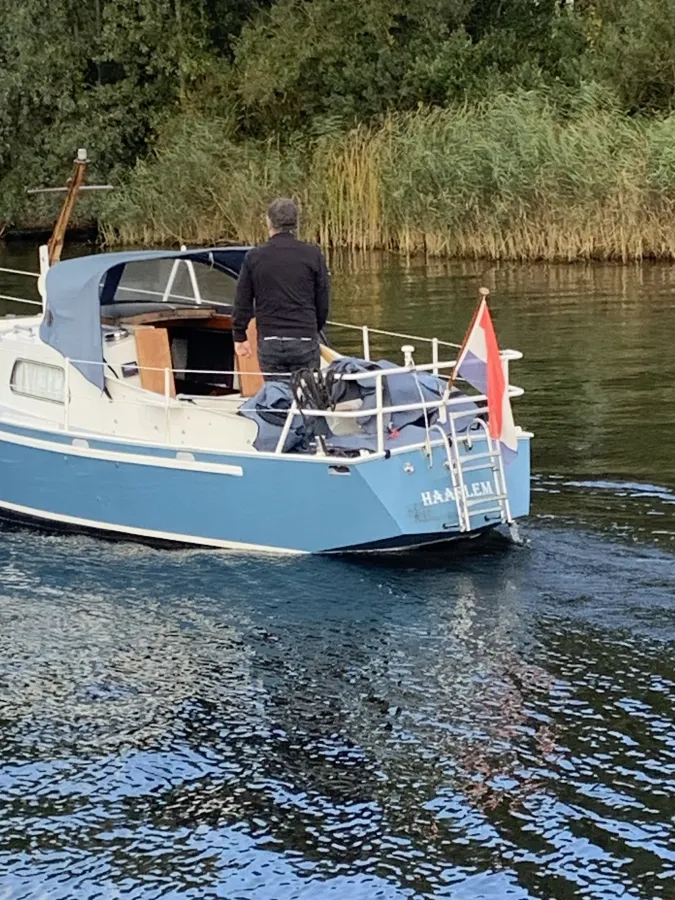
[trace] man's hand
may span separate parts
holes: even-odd
[[[252,358],[253,354],[249,341],[247,340],[241,342],[235,342],[234,345],[236,355],[245,358]]]

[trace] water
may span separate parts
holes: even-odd
[[[511,374],[528,391],[516,408],[519,422],[534,431],[534,513],[523,530],[529,545],[519,549],[494,541],[458,555],[436,553],[381,562],[330,559],[266,560],[197,551],[171,552],[4,529],[0,540],[0,898],[347,898],[675,898],[675,667],[672,658],[675,617],[674,272],[670,267],[485,267],[334,259],[335,318],[424,334],[461,335],[481,281],[493,289],[493,308],[501,341],[526,353]],[[377,348],[391,357],[401,342],[393,339]],[[21,291],[9,278],[1,293]],[[13,250],[13,265],[30,263]]]

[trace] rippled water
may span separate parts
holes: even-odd
[[[465,551],[359,562],[334,559],[275,560],[204,552],[160,552],[140,547],[3,529],[0,542],[0,898],[355,898],[675,898],[675,663],[675,512],[674,275],[669,267],[511,267],[485,272],[481,267],[334,259],[336,318],[428,334],[440,328],[451,338],[465,327],[479,281],[493,287],[495,316],[502,341],[527,353],[512,375],[528,392],[518,406],[519,421],[534,431],[534,506],[521,549],[496,539]],[[391,357],[400,342],[392,340],[379,348]]]

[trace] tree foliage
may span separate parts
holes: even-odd
[[[497,94],[537,89],[565,109],[576,106],[591,92],[612,96],[626,115],[667,114],[675,100],[675,0],[94,0],[86,4],[72,0],[24,0],[20,3],[0,0],[0,222],[30,220],[23,189],[36,182],[63,181],[76,147],[86,145],[95,161],[97,177],[121,180],[143,159],[151,159],[159,137],[193,117],[217,122],[229,141],[272,139],[282,142],[348,131],[356,125],[376,123],[389,113],[487,100]]]
[[[236,49],[239,94],[253,126],[298,129],[309,120],[329,118],[347,121],[366,118],[393,109],[409,109],[421,104],[443,104],[493,93],[506,83],[529,85],[558,79],[570,85],[579,83],[579,68],[567,64],[568,55],[583,52],[584,39],[578,21],[554,0],[512,0],[509,4],[487,0],[278,0],[271,9],[254,17],[245,27]]]
[[[585,22],[592,48],[593,66],[594,72],[599,79],[614,87],[624,108],[631,113],[671,111],[675,100],[675,0],[596,0],[585,8]]]

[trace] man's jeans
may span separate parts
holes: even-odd
[[[261,371],[265,381],[272,381],[285,380],[282,376],[287,376],[296,371],[307,368],[319,369],[321,360],[319,338],[268,338],[259,338],[258,345],[258,357]]]

